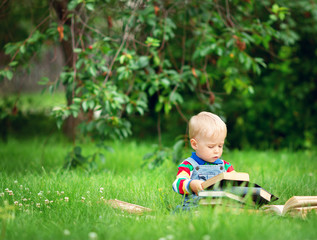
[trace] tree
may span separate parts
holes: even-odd
[[[83,122],[80,128],[83,133],[98,139],[127,137],[131,132],[130,118],[135,115],[141,115],[148,111],[150,104],[154,104],[155,112],[169,115],[174,108],[187,122],[186,114],[183,113],[187,100],[194,97],[210,110],[219,112],[221,94],[230,94],[234,91],[244,94],[253,94],[252,77],[261,73],[261,68],[266,66],[264,59],[258,56],[258,48],[265,52],[270,50],[272,42],[280,40],[280,48],[284,40],[279,33],[285,31],[280,27],[288,13],[288,9],[268,2],[238,1],[179,1],[156,1],[70,0],[51,0],[46,7],[49,14],[34,22],[34,26],[28,37],[21,41],[7,43],[4,52],[12,57],[7,67],[0,71],[0,76],[11,79],[18,66],[25,65],[34,54],[41,52],[44,48],[62,46],[65,54],[65,67],[57,81],[43,77],[42,82],[52,91],[61,83],[66,87],[67,105],[54,108],[54,114],[60,127],[64,119],[80,117]],[[258,14],[259,9],[265,13]],[[94,118],[96,112],[100,115]]]

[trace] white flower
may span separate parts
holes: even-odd
[[[19,182],[16,180],[15,179],[14,184],[17,184]]]
[[[61,194],[64,194],[64,191],[61,191]]]
[[[0,195],[0,197],[3,197],[4,196],[4,192],[1,192]]]
[[[8,193],[10,194],[8,195],[12,195],[10,196],[14,195],[13,191],[11,189]]]
[[[36,203],[36,207],[40,208],[41,204],[40,203]]]
[[[172,235],[167,235],[166,238],[168,240],[173,240],[174,238],[174,236]]]
[[[22,201],[27,201],[27,199],[25,198],[23,198]]]
[[[205,240],[210,240],[212,238],[208,235],[204,235],[202,239]]]
[[[22,207],[23,204],[21,203],[20,202],[19,207]]]
[[[47,199],[45,200],[45,204],[49,204],[50,201]]]
[[[64,200],[67,202],[69,202],[69,197],[65,197]]]
[[[38,196],[42,196],[43,194],[43,192],[41,190],[38,194]]]
[[[5,192],[9,192],[10,191],[7,187],[5,190]]]
[[[70,231],[67,229],[64,230],[64,235],[68,236],[69,234],[70,236]]]
[[[19,189],[23,189],[23,185],[18,186],[21,188]]]
[[[93,240],[98,238],[98,237],[97,233],[93,232],[91,232],[88,234],[89,238],[89,239]]]
[[[17,205],[18,205],[18,201],[15,201],[14,204]]]

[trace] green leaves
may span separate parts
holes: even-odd
[[[49,12],[49,23],[37,28],[38,23],[27,38],[22,41],[7,44],[5,50],[12,60],[6,68],[0,71],[1,78],[12,79],[14,71],[23,65],[27,66],[35,53],[40,53],[43,48],[56,48],[62,45],[66,51],[65,65],[57,81],[51,82],[45,76],[38,82],[53,92],[61,81],[65,87],[68,105],[56,107],[53,113],[60,127],[63,120],[70,116],[83,118],[80,128],[83,134],[90,134],[93,138],[118,137],[127,137],[131,132],[130,119],[137,115],[144,115],[149,109],[149,101],[153,106],[154,111],[168,115],[176,108],[191,112],[185,102],[190,99],[200,108],[210,109],[221,104],[221,97],[237,92],[241,94],[253,94],[254,77],[259,75],[271,60],[268,53],[279,49],[283,43],[292,44],[298,39],[292,30],[292,26],[287,20],[289,9],[276,4],[268,6],[261,2],[256,5],[251,3],[243,3],[236,7],[229,1],[225,7],[220,1],[219,6],[209,1],[174,1],[172,5],[155,1],[147,1],[145,5],[132,4],[128,1],[70,0],[65,11],[69,11],[62,24],[54,18],[64,13]],[[282,65],[286,71],[288,66]]]
[[[277,16],[282,22],[284,20],[286,15],[289,14],[289,9],[285,7],[281,7],[277,4],[275,2],[272,7],[272,11],[275,15],[270,14],[270,18],[275,21],[277,20]]]
[[[150,37],[147,37],[146,41],[144,42],[150,47],[159,47],[160,45],[160,40]]]

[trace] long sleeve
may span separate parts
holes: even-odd
[[[192,170],[193,172],[193,167],[190,163],[185,160],[178,166],[178,172],[176,178],[176,179],[173,183],[173,190],[178,193],[183,195],[186,194],[190,194],[191,192],[189,185],[191,180],[190,178]]]
[[[225,169],[226,169],[226,172],[230,172],[235,170],[234,169],[233,166],[229,163],[223,160]]]

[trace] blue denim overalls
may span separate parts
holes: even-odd
[[[190,157],[185,160],[187,161],[193,166],[193,170],[191,176],[191,180],[202,180],[204,181],[217,175],[221,173],[226,171],[224,165],[224,161],[223,163],[222,159],[220,164],[204,165],[200,165],[192,158]],[[190,210],[191,207],[197,207],[198,205],[199,197],[193,193],[185,196],[183,206],[178,206],[177,209],[181,208],[184,210]]]

